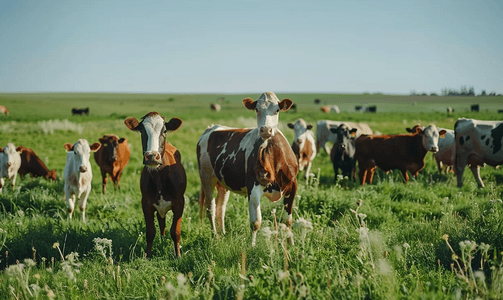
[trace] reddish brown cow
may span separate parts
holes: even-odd
[[[115,186],[120,189],[119,181],[124,168],[130,160],[130,150],[126,138],[120,138],[116,135],[105,135],[99,139],[101,146],[99,150],[94,153],[94,157],[96,162],[100,168],[102,177],[102,192],[105,193],[107,181],[107,174],[109,174]]]
[[[165,217],[168,210],[173,211],[173,219],[170,231],[171,237],[174,242],[175,256],[180,257],[180,248],[181,223],[184,207],[184,196],[187,182],[185,170],[181,162],[181,156],[179,151],[172,145],[166,141],[166,131],[176,131],[181,125],[182,121],[177,118],[173,118],[167,123],[161,115],[156,112],[150,112],[142,118],[141,123],[135,117],[130,117],[125,120],[125,124],[130,130],[140,132],[142,141],[143,151],[143,164],[145,165],[141,174],[140,185],[142,196],[142,207],[146,224],[146,230],[147,246],[146,253],[147,257],[151,256],[152,247],[155,234],[154,214],[157,210],[157,218],[161,235],[165,236]]]
[[[359,176],[361,184],[372,183],[374,172],[377,166],[384,171],[389,171],[393,169],[397,169],[401,171],[406,184],[409,179],[407,172],[408,170],[413,176],[417,176],[418,172],[424,168],[424,159],[428,151],[438,152],[438,137],[445,135],[445,130],[438,131],[435,125],[432,124],[423,130],[420,125],[416,125],[412,130],[413,134],[385,135],[363,135],[358,138],[356,142],[356,152],[355,157],[359,164]]]
[[[43,162],[35,153],[32,149],[21,146],[19,146],[15,149],[20,152],[21,160],[21,165],[18,171],[18,175],[19,173],[22,179],[28,172],[33,177],[43,176],[44,177],[51,180],[56,181],[57,177],[56,176],[56,170],[49,170]]]
[[[0,114],[3,114],[8,115],[9,113],[8,109],[4,106],[2,105],[0,105]]]
[[[323,106],[320,108],[321,112],[328,113],[330,112],[330,107],[328,106]]]

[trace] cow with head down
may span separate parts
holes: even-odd
[[[107,174],[109,174],[115,186],[120,189],[119,181],[125,166],[126,166],[130,158],[130,150],[126,138],[120,138],[116,135],[103,135],[103,137],[99,139],[101,146],[99,150],[94,153],[94,159],[100,168],[102,177],[102,192],[105,193],[107,181]]]
[[[423,130],[421,125],[417,125],[411,130],[413,134],[383,135],[362,135],[356,141],[356,156],[359,166],[359,175],[361,184],[372,183],[373,176],[377,166],[385,172],[395,169],[400,169],[406,184],[409,180],[408,170],[415,178],[425,165],[424,158],[429,151],[436,153],[438,150],[438,139],[445,134],[444,130],[439,131],[434,124],[431,124]]]
[[[306,181],[308,180],[313,160],[316,156],[316,147],[315,143],[314,134],[311,130],[313,126],[309,124],[309,126],[303,119],[299,119],[294,123],[288,123],[288,127],[294,130],[295,135],[294,140],[291,147],[297,158],[299,166],[299,172],[305,170],[305,176]]]
[[[335,177],[335,181],[337,181],[337,177],[340,169],[343,176],[347,176],[347,177],[356,181],[356,161],[355,157],[356,147],[356,138],[355,138],[357,130],[356,128],[349,128],[344,124],[335,127],[333,127],[329,130],[336,135],[336,141],[333,145],[332,149],[330,152],[330,156],[333,166]]]
[[[79,206],[82,213],[82,219],[85,223],[85,211],[87,203],[87,200],[91,190],[92,172],[90,161],[90,153],[98,150],[101,146],[101,144],[97,143],[90,145],[86,139],[79,139],[76,143],[72,144],[68,143],[64,144],[67,154],[66,164],[64,170],[64,177],[65,181],[64,188],[65,198],[70,220],[72,217],[75,207],[76,198],[79,198]]]
[[[287,216],[286,224],[290,229],[292,222],[292,209],[297,190],[297,183],[298,163],[296,157],[283,133],[278,128],[279,112],[289,110],[293,103],[290,99],[279,100],[273,92],[265,92],[255,101],[250,98],[243,99],[243,104],[247,109],[256,111],[257,127],[242,129],[216,125],[209,128],[203,133],[197,144],[197,153],[200,177],[202,186],[200,201],[200,217],[202,218],[204,205],[207,211],[213,233],[217,234],[215,215],[221,232],[225,234],[224,217],[230,190],[248,198],[249,208],[250,226],[252,230],[252,245],[256,244],[256,234],[261,225],[262,218],[260,204],[260,200],[263,195],[275,202],[284,197],[283,203]],[[212,194],[217,186],[216,202]],[[291,237],[290,242],[294,243]]]
[[[141,133],[143,152],[143,168],[140,180],[140,187],[142,195],[142,206],[146,227],[147,248],[146,253],[147,257],[151,257],[153,242],[156,233],[154,219],[154,215],[157,211],[157,218],[161,235],[165,236],[165,216],[170,209],[173,213],[173,218],[170,230],[170,234],[174,244],[174,252],[176,257],[181,257],[180,246],[182,216],[184,209],[184,195],[187,183],[185,170],[181,162],[181,154],[175,147],[166,141],[166,133],[175,131],[181,126],[182,122],[179,118],[171,118],[168,123],[158,112],[150,112],[143,117],[141,122],[132,116],[125,120],[125,125],[131,130]]]
[[[2,192],[3,187],[5,184],[5,178],[11,181],[11,186],[14,187],[19,169],[21,165],[21,160],[20,151],[18,151],[13,143],[9,143],[3,148],[0,147],[0,192]]]
[[[18,171],[22,179],[26,174],[31,174],[32,177],[37,177],[39,176],[44,177],[53,181],[56,181],[57,178],[55,169],[49,170],[45,164],[35,153],[32,149],[21,146],[17,146],[17,151],[20,152],[21,158],[21,165]]]

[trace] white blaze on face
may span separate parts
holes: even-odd
[[[159,153],[160,150],[159,139],[165,124],[164,119],[160,115],[156,114],[157,115],[151,115],[146,117],[142,122],[146,133],[148,137],[146,148],[146,153],[155,152]]]
[[[294,130],[295,136],[294,141],[298,143],[301,150],[303,147],[304,142],[307,140],[307,126],[306,122],[302,119],[299,119],[294,125]]]
[[[280,108],[279,105],[280,102],[276,95],[272,92],[268,92],[261,95],[256,104],[257,120],[257,127],[259,128],[261,137],[265,138],[269,138],[275,134],[278,125]]]
[[[425,138],[423,140],[423,144],[425,148],[428,151],[437,152],[438,148],[439,132],[437,128],[434,124],[430,125],[424,129]]]
[[[90,146],[87,140],[81,139],[80,139],[74,144],[73,148],[73,152],[74,158],[73,156],[74,164],[74,172],[77,173],[84,171],[85,172],[91,172],[91,168],[89,160],[91,151]]]

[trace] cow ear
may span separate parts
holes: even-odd
[[[421,125],[417,125],[413,127],[413,133],[416,134],[423,131],[421,128]]]
[[[105,138],[99,138],[99,142],[103,144],[105,143],[107,139]]]
[[[178,118],[174,117],[176,118],[172,118],[169,122],[165,123],[166,129],[169,131],[175,131],[181,126],[182,122],[182,120]]]
[[[64,146],[67,151],[73,151],[73,145],[69,143],[65,143]]]
[[[127,142],[127,139],[125,138],[120,138],[119,140],[119,144],[126,142]]]
[[[446,130],[442,130],[440,131],[439,132],[440,137],[444,138],[446,133],[448,132]]]
[[[358,129],[354,128],[350,130],[350,136],[352,137],[356,137],[356,134],[357,130]]]
[[[16,150],[18,153],[22,153],[26,148],[20,145],[20,146],[17,147]]]
[[[130,130],[135,131],[136,131],[139,124],[139,122],[136,118],[132,117],[128,117],[124,122],[125,124]]]
[[[100,143],[93,143],[90,147],[91,151],[94,152],[95,152],[100,149],[101,145]]]
[[[280,110],[283,111],[288,111],[291,107],[293,105],[293,101],[287,98],[284,98],[279,104]]]
[[[307,129],[310,130],[313,128],[313,125],[307,125]]]
[[[254,99],[249,98],[245,98],[244,100],[243,98],[243,102],[242,100],[244,106],[249,110],[255,110],[256,106],[256,101],[252,100]]]
[[[3,153],[4,152],[2,147],[0,147],[0,153]]]
[[[290,123],[287,124],[289,128],[294,129],[294,124]]]

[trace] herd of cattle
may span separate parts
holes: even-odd
[[[406,183],[409,179],[408,171],[414,177],[423,169],[425,156],[429,152],[433,152],[440,172],[444,166],[453,167],[457,178],[457,185],[461,188],[464,166],[469,165],[479,186],[484,187],[480,174],[479,167],[487,164],[493,166],[503,165],[503,121],[483,121],[461,118],[454,124],[454,130],[439,128],[432,124],[426,127],[419,125],[405,129],[410,133],[385,135],[374,132],[366,123],[321,120],[317,122],[316,141],[312,130],[313,126],[300,119],[287,125],[296,133],[291,145],[279,129],[279,112],[291,109],[293,102],[289,99],[279,100],[273,92],[263,93],[256,101],[248,97],[242,101],[245,107],[256,112],[257,126],[253,128],[234,128],[216,125],[207,128],[197,142],[197,156],[201,184],[200,203],[200,218],[207,214],[214,234],[225,233],[224,222],[227,202],[231,191],[248,197],[249,214],[253,246],[262,221],[260,200],[263,195],[275,202],[283,198],[287,226],[291,228],[293,203],[297,192],[297,176],[300,171],[305,171],[304,178],[308,180],[313,160],[322,147],[330,155],[336,179],[340,168],[343,175],[356,180],[356,163],[360,185],[371,183],[377,167],[387,172],[394,169],[400,170]],[[182,215],[184,210],[184,197],[187,181],[180,153],[166,138],[166,132],[176,130],[183,124],[179,118],[173,118],[168,121],[155,111],[145,115],[140,122],[134,117],[127,118],[124,123],[128,128],[141,134],[144,167],[140,179],[143,212],[146,224],[147,256],[151,257],[152,245],[156,233],[154,219],[156,214],[161,235],[165,235],[165,216],[170,209],[174,214],[170,230],[176,256],[180,256],[180,240]],[[75,208],[76,197],[84,220],[86,204],[91,188],[92,173],[90,163],[91,151],[102,173],[102,193],[106,193],[107,173],[118,188],[121,175],[130,158],[130,150],[126,139],[113,135],[105,135],[96,143],[90,144],[82,138],[73,144],[66,143],[67,158],[64,170],[64,193],[70,219]],[[11,186],[15,185],[17,174],[23,175],[42,176],[56,181],[56,170],[50,171],[31,149],[10,143],[0,150],[0,193],[5,183],[4,178],[11,180]],[[217,196],[212,197],[216,186]],[[327,147],[330,140],[332,147]]]

